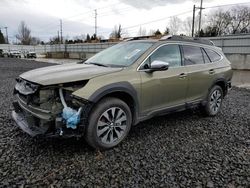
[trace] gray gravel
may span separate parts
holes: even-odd
[[[203,118],[197,110],[192,110],[155,118],[145,122],[133,128],[126,141],[114,149],[101,153],[96,152],[89,148],[83,139],[54,139],[32,138],[17,128],[12,121],[10,113],[12,108],[11,103],[13,99],[12,92],[15,83],[14,78],[23,72],[31,69],[48,65],[49,64],[17,59],[6,59],[0,58],[0,164],[0,187],[30,186],[52,186],[105,187],[229,187],[250,187],[250,90],[234,88],[225,99],[222,111],[216,118]]]

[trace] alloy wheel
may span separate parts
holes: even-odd
[[[215,89],[211,95],[210,100],[209,106],[210,104],[210,109],[214,115],[215,114],[219,111],[219,110],[221,106],[222,100],[222,94],[220,90],[216,89],[216,91]]]
[[[100,137],[101,142],[105,144],[112,144],[118,141],[124,136],[127,126],[127,116],[126,114],[121,108],[117,107],[112,107],[103,112],[99,119],[97,123],[97,135],[99,139]]]

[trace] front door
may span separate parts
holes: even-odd
[[[153,111],[162,110],[169,107],[174,107],[185,104],[186,100],[187,84],[187,79],[186,68],[182,64],[182,60],[179,45],[175,44],[167,44],[160,47],[151,54],[146,60],[139,70],[140,72],[142,85],[141,83],[142,90],[141,95],[142,102],[141,111],[145,114]],[[150,73],[146,71],[150,66],[151,62],[155,61],[155,60],[159,61],[163,61],[169,63],[169,69],[164,71],[157,71]]]

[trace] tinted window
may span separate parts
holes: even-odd
[[[150,57],[150,62],[152,62],[156,60],[163,61],[169,63],[169,67],[176,67],[181,66],[181,57],[180,50],[178,45],[165,45],[156,50]]]
[[[184,64],[187,65],[204,64],[203,56],[201,50],[201,48],[199,47],[185,45],[183,46],[184,60]]]
[[[202,53],[204,58],[204,62],[207,63],[211,63],[210,59],[209,58],[204,49],[202,49]]]
[[[212,62],[219,61],[221,58],[221,56],[217,53],[214,51],[209,49],[205,49],[206,52]]]

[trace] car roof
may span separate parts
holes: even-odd
[[[131,38],[130,40],[126,40],[126,41],[131,42],[149,42],[157,44],[177,43],[180,44],[187,45],[191,45],[203,47],[212,48],[218,50],[222,50],[218,47],[214,46],[213,42],[207,39],[200,38],[194,37],[181,36],[177,36],[173,35],[172,37],[170,34],[170,37],[165,36],[163,36],[167,38],[155,39],[140,39],[139,37]]]

